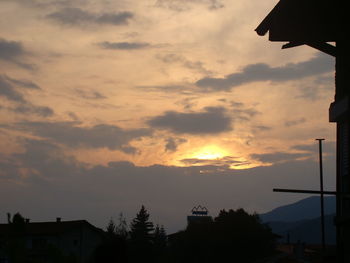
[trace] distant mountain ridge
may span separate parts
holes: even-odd
[[[300,241],[309,244],[321,244],[321,229],[320,206],[320,197],[310,197],[291,204],[279,207],[267,213],[260,215],[261,220],[269,225],[274,233],[281,236],[281,242],[287,242],[288,240],[293,243]],[[325,215],[325,236],[327,244],[335,244],[336,240],[336,230],[333,221],[336,210],[335,197],[324,197]]]
[[[291,222],[286,222],[274,221],[267,223],[271,228],[274,233],[279,235],[282,237],[280,241],[283,242],[288,242],[295,243],[299,241],[308,244],[321,244],[321,219],[319,216],[318,218]],[[325,217],[325,238],[326,244],[332,244],[332,245],[336,243],[336,229],[334,223],[334,218],[335,214],[331,214],[326,216]]]
[[[316,196],[306,198],[294,203],[276,208],[266,213],[260,215],[261,220],[264,222],[278,221],[287,222],[292,222],[316,218],[320,216],[320,197]],[[326,196],[328,197],[324,197],[324,207],[325,215],[332,214],[336,213],[336,206],[335,197],[331,196],[332,197]]]

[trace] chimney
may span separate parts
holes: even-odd
[[[25,221],[25,223],[28,223],[26,224],[30,223],[30,219],[28,218],[26,218]]]
[[[57,217],[56,220],[57,223],[60,223],[61,222],[61,218],[59,217]]]

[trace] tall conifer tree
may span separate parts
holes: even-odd
[[[154,228],[153,223],[149,221],[149,214],[143,205],[140,210],[132,221],[130,227],[130,256],[131,262],[142,262],[140,261],[152,262],[154,261],[153,240],[153,232]]]
[[[137,242],[147,243],[151,243],[152,239],[152,233],[154,229],[154,227],[153,223],[149,221],[149,214],[143,205],[142,206],[140,210],[137,214],[135,218],[132,220],[130,228],[130,237],[132,241]]]

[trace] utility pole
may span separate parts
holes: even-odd
[[[324,201],[323,182],[323,173],[322,154],[322,141],[326,139],[316,139],[319,143],[319,158],[320,176],[320,193],[321,211],[321,232],[322,246],[322,250],[324,254],[325,252],[325,233],[324,214]]]
[[[326,139],[314,139],[319,142],[319,157],[320,179],[320,189],[319,191],[315,190],[311,190],[291,189],[286,189],[274,188],[273,191],[276,192],[294,193],[315,194],[320,194],[321,207],[320,212],[321,210],[321,236],[322,250],[322,254],[324,257],[326,249],[325,238],[325,233],[324,212],[324,195],[334,195],[349,198],[349,195],[336,192],[337,191],[324,191],[323,184],[323,173],[322,152],[322,141]]]

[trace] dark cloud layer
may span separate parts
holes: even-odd
[[[301,118],[297,119],[285,121],[284,125],[287,127],[289,127],[301,124],[306,122],[306,119],[304,118]]]
[[[273,152],[275,153],[257,154],[253,154],[250,156],[254,159],[267,163],[274,163],[290,161],[296,160],[296,159],[304,157],[310,157],[310,154],[306,153],[297,153],[279,152]]]
[[[147,48],[151,46],[149,43],[143,42],[111,42],[105,41],[107,42],[102,42],[98,44],[101,47],[105,49],[118,50],[134,50]]]
[[[12,60],[24,54],[25,53],[23,47],[21,43],[16,41],[9,41],[0,38],[0,59],[5,60]]]
[[[231,120],[226,114],[225,108],[221,107],[207,107],[201,112],[191,112],[187,113],[171,111],[165,112],[163,115],[157,116],[149,120],[148,123],[151,127],[169,130],[175,133],[182,133],[203,135],[208,134],[217,134],[223,132],[229,131],[232,129],[231,124]]]
[[[31,132],[35,135],[47,139],[49,139],[57,143],[65,145],[69,147],[101,148],[105,147],[111,150],[120,150],[126,153],[135,153],[136,149],[128,144],[130,141],[144,136],[149,136],[152,132],[148,129],[134,129],[126,130],[114,125],[101,124],[89,127],[84,127],[80,126],[75,122],[25,122],[17,124],[17,127]]]
[[[180,64],[184,67],[188,69],[193,70],[199,72],[203,74],[210,75],[212,74],[212,72],[206,69],[203,62],[199,61],[195,61],[189,60],[185,57],[177,54],[171,53],[167,53],[169,54],[159,55],[155,56],[164,63],[170,64],[177,63],[175,64]]]
[[[5,75],[0,75],[0,96],[5,98],[9,101],[11,101],[15,106],[7,108],[7,109],[16,113],[25,114],[32,114],[44,117],[48,117],[53,115],[54,111],[50,107],[34,105],[25,98],[21,91],[26,89],[29,90],[36,90],[40,91],[42,89],[38,85],[30,81],[24,80],[20,80],[11,78]]]
[[[293,153],[289,152],[277,152],[261,154],[253,154],[250,156],[254,159],[267,163],[274,163],[294,161],[300,158],[313,158],[311,157],[318,158],[319,148],[318,142],[314,141],[316,142],[312,144],[302,144],[291,147]],[[324,159],[328,159],[333,156],[336,151],[335,142],[333,141],[324,141],[322,145],[323,145],[322,149],[324,154]]]
[[[75,1],[69,0],[0,0],[0,2],[7,2],[16,3],[22,6],[35,7],[39,8],[55,6],[69,6],[73,2],[76,4],[80,4],[85,3],[81,1],[87,1],[85,0],[73,0]]]
[[[228,91],[232,88],[241,85],[252,82],[261,81],[269,81],[280,82],[298,79],[321,74],[334,71],[334,60],[328,56],[321,54],[307,61],[296,63],[290,63],[280,67],[272,67],[266,64],[261,63],[248,65],[240,72],[231,74],[223,78],[214,78],[208,77],[200,79],[196,83],[197,86],[205,91]]]
[[[183,138],[176,138],[170,137],[165,140],[166,142],[165,147],[165,151],[171,152],[175,152],[180,144],[187,142],[187,140]]]
[[[97,100],[106,99],[107,97],[100,92],[95,90],[76,89],[75,89],[75,91],[79,97],[90,100]]]
[[[214,10],[219,9],[224,7],[222,1],[218,0],[157,0],[155,4],[155,6],[168,9],[179,12],[185,11],[191,9],[193,5],[205,5],[210,10]]]
[[[3,61],[10,62],[24,69],[30,70],[34,70],[36,67],[35,65],[24,62],[24,56],[28,54],[28,53],[24,48],[21,42],[8,40],[1,38],[0,39],[0,61],[2,60]]]
[[[180,160],[184,165],[193,166],[191,165],[210,166],[215,166],[224,168],[228,169],[232,166],[238,167],[242,165],[246,165],[250,163],[245,161],[244,162],[237,160],[237,158],[229,156],[225,156],[225,157],[213,159],[204,159],[192,158],[188,158]]]
[[[99,14],[86,11],[79,8],[67,7],[69,8],[64,8],[45,16],[49,19],[53,20],[62,24],[71,25],[99,24],[120,25],[126,25],[133,16],[132,12],[123,11],[125,12],[107,13],[103,13]]]
[[[37,106],[30,103],[25,103],[27,104],[20,105],[10,109],[15,113],[24,114],[32,114],[37,115],[43,117],[49,117],[54,115],[54,110],[49,107],[45,106]]]
[[[312,153],[314,156],[318,156],[319,149],[319,145],[317,141],[315,139],[315,143],[311,144],[304,144],[296,145],[292,147],[293,150],[297,150],[299,151]],[[335,152],[336,150],[336,145],[334,141],[323,141],[322,144],[322,149],[323,153],[327,154],[327,155]]]
[[[20,102],[25,102],[25,100],[23,96],[20,92],[17,91],[16,87],[11,79],[6,76],[2,75],[0,75],[0,96],[4,97],[9,100],[11,101]]]
[[[182,167],[156,165],[144,167],[136,166],[128,162],[112,162],[105,166],[99,165],[88,167],[71,156],[66,155],[60,147],[46,140],[25,140],[23,144],[23,152],[5,156],[0,153],[0,191],[1,195],[0,206],[5,212],[15,212],[19,211],[25,216],[35,221],[53,220],[57,215],[65,220],[85,219],[100,227],[104,227],[112,215],[122,212],[129,218],[134,216],[143,203],[151,214],[151,220],[163,224],[170,233],[186,226],[186,216],[194,205],[199,203],[208,207],[212,215],[216,214],[219,209],[243,207],[251,211],[250,209],[272,208],[300,197],[285,194],[279,195],[271,191],[276,186],[283,188],[297,188],[301,186],[312,189],[316,183],[314,173],[317,163],[308,161],[292,161],[271,166],[240,170],[230,170],[223,167],[202,165],[196,160],[188,160],[189,163],[197,162],[198,166]],[[334,160],[325,161],[325,185],[331,189],[334,184]]]

